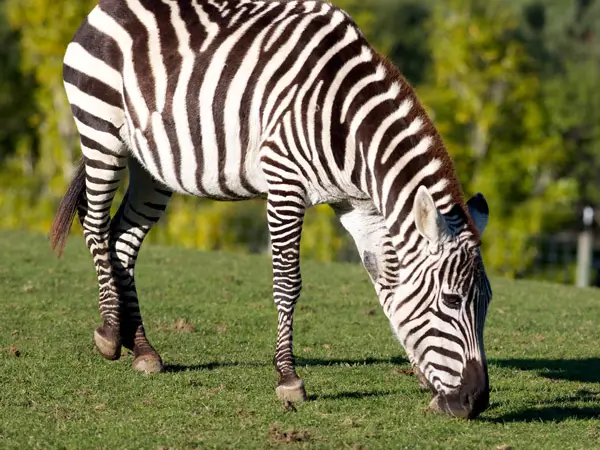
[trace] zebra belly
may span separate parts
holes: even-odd
[[[129,147],[132,154],[150,175],[174,192],[218,200],[242,200],[264,196],[267,191],[267,184],[259,163],[259,149],[248,149],[241,146],[231,147],[216,146],[206,149],[203,145],[198,148],[193,145],[189,129],[179,126],[178,121],[154,111],[149,117],[149,123],[145,130],[132,127],[130,117],[128,121],[133,133],[129,134]]]

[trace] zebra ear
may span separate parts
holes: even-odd
[[[467,201],[467,206],[469,213],[475,224],[481,236],[483,233],[487,225],[489,217],[489,210],[487,202],[485,198],[482,193],[477,193]]]
[[[433,198],[425,186],[420,186],[415,196],[413,208],[413,213],[415,220],[416,227],[420,234],[430,241],[430,243],[436,245],[442,240],[443,235],[447,233],[447,228],[445,220],[438,210],[436,206]]]

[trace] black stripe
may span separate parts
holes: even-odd
[[[74,117],[86,125],[96,130],[109,133],[113,136],[120,141],[119,130],[115,125],[108,121],[96,116],[89,112],[84,110],[77,105],[71,104],[72,114],[73,112]]]
[[[121,93],[102,81],[87,74],[79,71],[65,64],[63,67],[63,77],[64,81],[77,87],[83,92],[93,97],[97,98],[110,105],[118,108],[123,109],[123,101]]]

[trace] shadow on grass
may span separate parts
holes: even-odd
[[[399,365],[409,363],[406,359],[401,357],[383,358],[347,359],[304,358],[296,358],[296,367],[309,366],[337,366],[341,365],[356,366],[367,365],[390,364]],[[188,371],[211,370],[226,367],[263,367],[271,363],[263,362],[224,361],[212,362],[200,364],[185,365],[183,364],[167,364],[165,367],[165,372],[171,372],[171,373]]]
[[[591,392],[585,389],[578,391],[576,395],[558,398],[532,405],[524,409],[494,418],[482,420],[493,422],[529,422],[540,421],[559,422],[570,419],[578,419],[583,420],[600,418],[600,395],[596,392]],[[553,380],[560,380],[590,383],[600,383],[600,358],[586,358],[582,359],[489,359],[490,363],[499,367],[525,371],[534,371],[538,376]]]
[[[354,392],[350,391],[346,391],[333,394],[316,394],[308,395],[308,401],[323,400],[353,399],[361,399],[365,398],[391,395],[394,393],[390,391],[373,391],[369,392],[365,391]]]
[[[600,358],[587,358],[583,359],[490,359],[489,362],[500,367],[521,370],[534,371],[540,376],[555,380],[563,380],[593,383],[600,383]]]
[[[396,365],[407,364],[408,360],[402,357],[382,358],[372,358],[370,357],[362,359],[351,359],[319,358],[312,358],[296,357],[296,365],[300,367],[303,366],[329,366],[346,365],[351,366],[374,365],[384,365],[391,364]]]
[[[224,361],[220,362],[212,362],[200,364],[193,364],[189,365],[181,364],[165,364],[164,371],[168,373],[173,373],[190,371],[213,370],[218,368],[231,367],[264,367],[267,363],[257,362]]]
[[[513,422],[537,422],[541,421],[556,422],[560,422],[569,419],[576,419],[583,420],[600,418],[600,396],[596,393],[585,390],[580,390],[574,396],[556,398],[539,405],[532,406],[522,410],[510,413],[494,418],[482,418],[483,421],[496,423]],[[581,404],[589,403],[591,406],[577,406]]]
[[[534,407],[513,413],[511,413],[492,419],[482,419],[483,421],[496,423],[517,422],[561,422],[570,419],[586,420],[591,419],[596,419],[600,418],[600,407],[586,407],[552,406],[535,408]]]

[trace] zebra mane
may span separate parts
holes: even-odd
[[[451,207],[443,212],[445,216],[459,219],[474,236],[479,240],[479,234],[469,214],[461,184],[457,175],[454,163],[445,145],[432,120],[427,113],[425,108],[419,99],[414,88],[403,75],[399,69],[385,56],[372,49],[375,63],[384,67],[386,74],[386,84],[392,85],[396,84],[400,86],[400,90],[396,100],[398,104],[407,99],[412,102],[411,112],[406,117],[399,119],[404,127],[408,126],[411,119],[419,118],[423,121],[422,131],[418,134],[430,136],[433,141],[423,158],[440,160],[442,164],[437,173],[439,177],[449,180],[444,193],[451,196]],[[410,134],[408,137],[411,147],[417,146],[418,142],[415,135]],[[393,157],[397,160],[401,155],[397,153]]]

